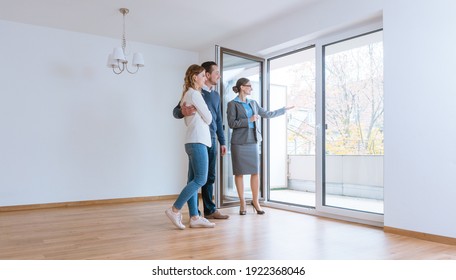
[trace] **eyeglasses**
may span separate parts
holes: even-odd
[[[252,85],[244,85],[242,86],[248,87],[252,87]]]

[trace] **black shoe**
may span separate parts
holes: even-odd
[[[251,201],[251,205],[252,205],[257,214],[261,215],[265,214],[265,211],[261,210],[258,210],[255,206],[253,202],[254,201]]]

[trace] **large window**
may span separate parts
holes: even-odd
[[[287,112],[286,117],[273,118],[269,121],[270,129],[270,139],[269,160],[270,164],[269,179],[270,184],[269,200],[279,202],[303,206],[315,207],[316,200],[315,195],[315,158],[316,146],[315,123],[316,118],[315,103],[315,47],[309,47],[269,59],[269,100],[271,111],[286,106],[296,106],[293,110]]]
[[[383,138],[383,57],[382,30],[364,35],[323,46],[324,62],[323,70],[324,74],[324,121],[325,125],[324,142],[324,170],[323,205],[383,214],[383,157],[384,151]]]

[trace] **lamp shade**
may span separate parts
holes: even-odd
[[[116,47],[118,48],[114,48],[113,52],[112,57],[114,60],[119,60],[121,62],[125,62],[127,61],[124,53],[122,48],[120,47]]]
[[[113,59],[113,54],[109,54],[107,62],[107,67],[112,68],[117,66],[117,62]]]
[[[142,53],[134,53],[133,57],[133,61],[132,62],[133,66],[142,67],[144,67],[144,59]]]

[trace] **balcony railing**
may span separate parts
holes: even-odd
[[[326,157],[325,179],[326,185],[326,193],[331,194],[373,199],[383,199],[383,156],[369,155],[332,155]],[[294,190],[298,190],[311,192],[315,192],[315,156],[305,156],[301,155],[297,156],[291,155],[288,158],[288,171],[287,186],[281,186]],[[271,184],[271,188],[279,187]],[[271,177],[271,182],[277,181]]]
[[[326,156],[324,177],[326,186],[325,193],[328,202],[335,206],[379,213],[383,213],[383,156],[361,155],[331,155]],[[272,163],[274,167],[271,171],[271,197],[273,200],[305,205],[314,206],[315,195],[315,156],[289,155],[287,161],[276,161]]]

